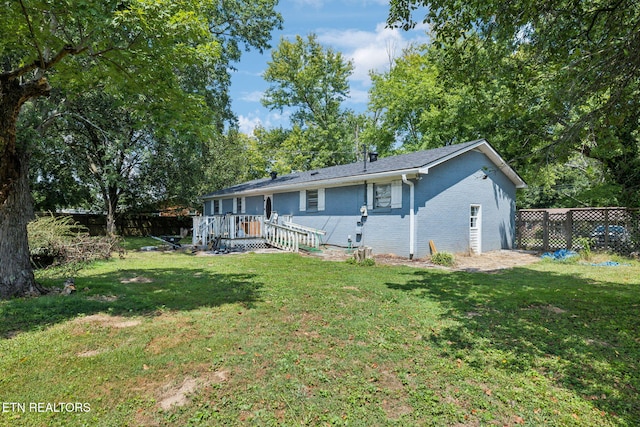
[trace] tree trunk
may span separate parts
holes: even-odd
[[[16,123],[21,106],[29,99],[49,94],[50,87],[46,79],[39,78],[21,83],[19,79],[4,75],[0,77],[0,298],[4,299],[19,296],[40,294],[40,287],[36,284],[30,259],[27,231],[27,224],[33,217],[33,205],[29,187],[28,166],[29,157],[27,148],[16,144]]]
[[[117,230],[116,228],[115,209],[110,202],[106,203],[108,209],[106,215],[106,234],[109,236],[114,236]]]
[[[28,176],[28,156],[23,151],[17,158],[18,162],[19,176],[13,183],[7,198],[0,206],[0,298],[5,299],[17,296],[34,295],[40,294],[39,288],[35,282],[29,253],[27,230],[27,224],[34,216]]]

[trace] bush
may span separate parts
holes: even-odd
[[[431,256],[431,261],[433,264],[450,267],[454,265],[455,264],[455,260],[453,254],[446,252],[437,252]]]
[[[374,266],[375,262],[374,258],[366,258],[360,261],[359,261],[352,257],[353,258],[347,258],[346,263],[353,265],[363,266],[367,267]]]
[[[594,239],[587,237],[580,237],[575,239],[576,243],[580,249],[579,252],[581,258],[585,260],[590,261],[592,257],[592,248],[594,243]]]
[[[90,237],[85,228],[75,223],[71,217],[67,216],[56,217],[51,215],[40,217],[28,224],[28,237],[32,263],[37,268],[60,265],[76,265],[100,259],[107,259],[111,257],[112,252],[117,251],[121,252],[120,238],[112,236]]]

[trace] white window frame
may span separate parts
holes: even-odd
[[[482,204],[471,204],[469,211],[469,240],[470,248],[474,253],[479,254],[482,252]]]
[[[319,189],[301,190],[299,193],[299,209],[301,212],[312,211],[310,212],[321,211],[325,210],[325,188],[317,188]],[[308,209],[308,191],[317,191],[317,209],[312,210]]]
[[[372,183],[368,183],[367,188],[367,208],[370,210],[384,210],[402,208],[402,180],[395,180],[393,181],[380,182]],[[375,192],[375,186],[388,185],[390,186],[391,198],[389,206],[382,207],[377,205],[377,202]]]
[[[237,197],[233,199],[233,206],[232,210],[233,214],[241,213],[242,214],[246,213],[246,197]],[[238,204],[240,207],[240,212],[238,212]]]

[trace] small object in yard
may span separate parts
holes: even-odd
[[[154,251],[158,250],[158,247],[156,246],[145,246],[138,249],[141,251]]]
[[[429,245],[431,252],[431,254],[436,254],[437,252],[437,250],[435,244],[433,240],[429,240]]]
[[[551,253],[552,252],[547,252],[542,255],[541,258],[549,258],[555,260],[565,260],[572,257],[577,256],[579,255],[574,251],[566,249],[561,249]]]
[[[149,235],[149,237],[163,242],[169,245],[174,249],[180,248],[181,246],[180,242],[181,238],[182,237],[176,236],[164,236],[156,237],[158,236]]]
[[[593,263],[589,264],[592,266],[601,267],[611,267],[624,266],[628,266],[631,264],[623,264],[613,261],[607,261],[603,262],[597,263]]]
[[[356,251],[354,253],[354,260],[359,263],[365,262],[364,261],[364,260],[373,258],[372,257],[372,248],[370,247],[358,247]]]
[[[75,283],[73,278],[69,278],[64,282],[64,286],[62,291],[61,292],[62,295],[70,295],[70,294],[75,292],[76,290]]]

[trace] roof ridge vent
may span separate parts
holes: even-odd
[[[372,163],[378,160],[378,153],[376,152],[368,152],[369,160],[370,163]]]

